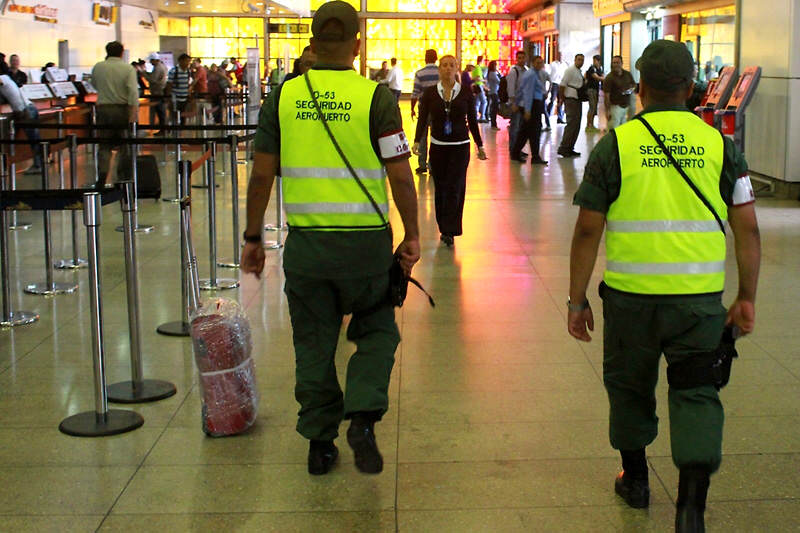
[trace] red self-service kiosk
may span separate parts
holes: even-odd
[[[695,108],[695,113],[711,126],[718,127],[715,123],[715,112],[720,109],[724,109],[732,93],[737,80],[737,75],[736,68],[732,66],[723,67],[718,79],[710,81],[700,106]]]
[[[761,67],[753,66],[744,69],[725,107],[715,112],[715,117],[718,123],[718,127],[722,133],[732,139],[740,150],[744,151],[745,115],[745,109],[750,102],[757,88],[761,74]]]

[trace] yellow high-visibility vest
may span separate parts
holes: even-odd
[[[364,230],[386,227],[384,223],[367,197],[356,182],[331,141],[316,110],[304,77],[300,76],[285,83],[281,91],[279,105],[281,174],[284,205],[290,227],[320,230]],[[370,109],[377,83],[362,77],[353,70],[310,70],[309,76],[321,109],[335,138],[362,182],[388,221],[388,203],[385,168],[375,152],[370,136]]]
[[[614,129],[617,137],[621,172],[621,194],[611,205],[607,214],[606,243],[607,264],[603,280],[610,288],[640,294],[695,294],[721,292],[724,287],[726,247],[725,237],[713,215],[675,169],[646,128],[636,119]],[[645,117],[692,181],[707,199],[723,222],[727,221],[727,207],[720,193],[720,181],[723,162],[723,141],[720,133],[689,112],[665,111],[646,113]]]

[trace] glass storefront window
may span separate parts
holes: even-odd
[[[693,56],[698,67],[698,79],[704,81],[715,78],[722,67],[734,64],[735,38],[735,6],[686,13],[681,16],[681,40],[686,44]]]
[[[269,68],[274,68],[277,64],[277,58],[283,61],[288,58],[288,63],[282,66],[287,73],[292,71],[293,65],[293,61],[301,55],[304,48],[309,45],[309,40],[311,36],[310,30],[312,19],[308,18],[299,19],[297,18],[269,18],[269,24],[287,24],[290,31],[282,33],[270,33]],[[297,30],[295,33],[290,32],[293,27]]]
[[[398,58],[398,64],[404,75],[402,91],[409,93],[413,90],[414,73],[425,65],[424,54],[427,49],[435,49],[439,57],[446,55],[456,55],[456,21],[450,20],[420,19],[393,20],[389,19],[367,19],[366,25],[367,69],[380,69],[382,61],[388,61],[393,57]]]
[[[523,49],[522,37],[519,32],[517,21],[495,20],[463,20],[462,25],[462,41],[461,45],[462,61],[462,69],[468,64],[473,64],[479,55],[485,58],[484,66],[493,60],[498,62],[498,71],[504,74],[513,65],[515,51]]]
[[[235,57],[242,63],[246,62],[246,48],[251,47],[257,47],[261,50],[262,63],[260,67],[263,72],[265,64],[264,57],[264,19],[251,17],[191,17],[187,22],[187,26],[190,31],[189,48],[191,55],[200,59],[204,65],[219,64],[224,60]]]
[[[313,11],[317,10],[321,5],[325,3],[330,0],[310,0],[310,9]],[[350,4],[358,11],[360,10],[360,0],[343,0]]]
[[[375,12],[414,13],[454,13],[458,10],[456,0],[367,0],[367,10]]]
[[[187,19],[166,17],[159,17],[158,22],[158,33],[162,36],[187,36],[189,33],[189,22]]]

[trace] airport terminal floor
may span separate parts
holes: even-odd
[[[597,321],[592,343],[579,343],[567,334],[565,322],[570,240],[578,209],[571,204],[589,152],[601,134],[580,134],[576,159],[562,159],[555,154],[563,125],[553,129],[542,137],[547,168],[509,162],[506,132],[483,127],[489,161],[472,160],[469,168],[464,232],[451,250],[438,242],[431,177],[418,179],[423,256],[414,273],[437,300],[433,310],[414,288],[396,318],[402,334],[390,390],[390,410],[375,431],[387,465],[381,475],[359,474],[344,438],[339,437],[340,462],[327,476],[310,476],[306,470],[307,442],[295,432],[294,357],[280,252],[268,251],[264,280],[241,275],[241,288],[219,295],[239,299],[251,320],[260,400],[259,420],[249,432],[232,438],[208,439],[200,428],[200,400],[190,340],[157,335],[157,325],[180,317],[180,266],[178,210],[175,204],[145,200],[140,202],[139,222],[156,225],[154,233],[138,235],[145,377],[174,381],[178,394],[160,402],[130,406],[145,417],[144,427],[123,435],[92,439],[63,436],[57,426],[67,415],[94,409],[87,272],[56,272],[56,279],[80,283],[77,293],[48,298],[23,294],[23,285],[43,279],[41,214],[20,214],[36,223],[32,230],[11,232],[11,274],[13,307],[40,312],[40,322],[0,333],[0,531],[436,531],[671,531],[673,524],[678,473],[670,457],[664,364],[658,389],[660,434],[648,450],[652,494],[650,510],[631,510],[612,490],[620,466],[619,456],[608,444],[608,404],[602,381],[602,312],[596,288],[604,266],[601,252],[589,295]],[[741,340],[730,383],[721,394],[726,413],[722,468],[712,479],[706,522],[709,531],[796,531],[800,520],[800,330],[796,329],[800,282],[800,212],[796,201],[759,198],[757,207],[764,249],[754,334]],[[129,379],[126,295],[119,205],[105,206],[101,231],[105,342],[108,383]],[[208,275],[207,190],[193,190],[193,225],[201,278]],[[231,254],[230,187],[228,175],[218,175],[218,248],[221,260]],[[53,213],[54,258],[70,255],[68,214]],[[731,303],[737,287],[730,235],[725,303]],[[173,196],[172,162],[162,167],[164,195]],[[340,372],[352,350],[342,333],[338,358]],[[403,102],[406,131],[414,129]],[[220,276],[239,277],[238,271],[220,270]],[[267,223],[275,219],[274,205],[267,211]],[[19,187],[36,185],[26,176]],[[86,240],[81,226],[82,255]]]

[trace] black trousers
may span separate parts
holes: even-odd
[[[430,148],[430,170],[434,181],[435,193],[435,210],[437,223],[441,234],[446,235],[457,236],[462,234],[462,221],[466,184],[466,174],[469,163],[470,151],[470,144],[466,143],[462,145],[449,145],[445,146],[431,143]]]
[[[530,120],[524,121],[511,152],[511,158],[519,158],[521,152],[524,148],[526,143],[530,142],[531,157],[535,159],[539,157],[540,138],[542,129],[541,117],[545,110],[543,100],[533,100]]]
[[[499,97],[497,93],[488,95],[489,101],[489,116],[492,127],[497,127],[497,117],[499,109]]]

